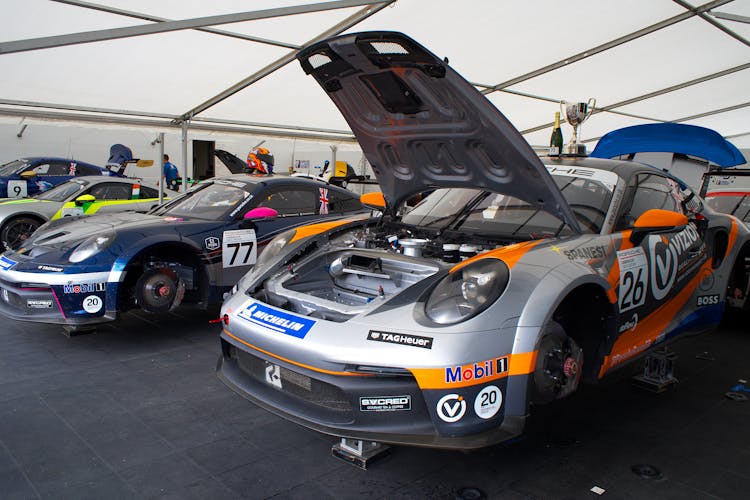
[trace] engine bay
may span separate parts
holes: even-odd
[[[420,231],[393,224],[383,224],[348,231],[334,237],[311,253],[271,275],[253,297],[275,306],[303,315],[341,322],[375,308],[391,297],[401,293],[413,285],[441,271],[446,271],[461,261],[512,242],[501,244],[463,234],[460,240],[454,235],[444,235],[437,232]]]

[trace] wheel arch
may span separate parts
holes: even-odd
[[[121,309],[131,298],[131,292],[150,259],[189,266],[195,269],[196,286],[194,288],[202,299],[208,295],[209,283],[208,271],[204,262],[201,249],[183,240],[164,240],[162,235],[159,239],[153,238],[145,240],[136,248],[118,258],[113,269],[119,270],[120,294],[118,298],[118,305]]]
[[[573,339],[583,349],[584,363],[584,380],[589,381],[597,380],[598,367],[616,339],[616,305],[610,302],[607,291],[611,288],[609,283],[599,275],[577,271],[578,277],[572,279],[570,270],[558,269],[551,272],[541,280],[531,295],[519,321],[519,326],[534,327],[538,330],[537,338],[524,340],[528,343],[525,350],[537,350],[544,332],[544,326],[553,320],[563,328],[566,335]]]

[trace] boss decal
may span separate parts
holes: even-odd
[[[436,409],[438,417],[445,422],[452,423],[459,421],[464,415],[466,411],[466,402],[462,395],[456,394],[448,394],[444,396],[437,402]]]
[[[301,317],[281,311],[267,307],[259,303],[250,303],[247,307],[238,314],[238,316],[252,323],[280,333],[300,338],[304,338],[316,321],[307,318]]]
[[[222,256],[222,264],[224,268],[251,265],[255,264],[257,257],[256,233],[252,228],[245,230],[238,230],[226,231],[223,233]]]
[[[480,381],[507,372],[508,368],[508,357],[502,357],[471,364],[445,368],[445,381],[447,384],[471,381]]]
[[[205,246],[207,250],[212,251],[217,249],[220,248],[221,244],[219,237],[215,237],[211,236],[213,237],[207,237],[204,242]]]
[[[414,335],[403,334],[379,331],[370,330],[367,337],[368,340],[405,345],[430,349],[432,348],[433,338]]]
[[[98,292],[102,292],[106,291],[106,283],[92,283],[88,284],[78,284],[64,285],[63,292],[67,294],[89,293]]]
[[[697,300],[696,305],[699,307],[711,305],[715,305],[720,303],[720,294],[714,294],[712,295],[697,296]]]
[[[411,410],[411,395],[402,395],[400,396],[376,396],[360,397],[360,411],[374,411],[378,412],[385,411],[396,411]]]

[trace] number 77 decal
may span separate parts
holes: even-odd
[[[255,264],[257,257],[257,244],[255,230],[251,229],[244,230],[224,231],[222,239],[222,265],[224,268],[241,266],[247,266]]]

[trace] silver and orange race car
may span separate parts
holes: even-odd
[[[470,84],[437,57],[403,34],[377,32],[340,36],[312,46],[297,56],[306,72],[312,74],[349,121],[383,189],[383,215],[364,221],[350,219],[292,229],[277,236],[224,302],[218,375],[227,385],[256,404],[304,426],[336,436],[367,441],[463,449],[483,447],[521,434],[531,406],[570,395],[582,381],[594,382],[628,362],[679,337],[715,327],[722,317],[728,291],[744,300],[749,287],[743,259],[750,254],[749,232],[736,218],[710,210],[685,184],[656,168],[635,162],[577,157],[539,158],[509,121]],[[423,200],[409,210],[404,202],[427,192]]]

